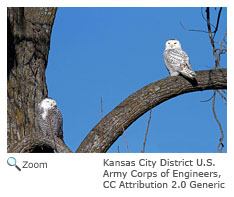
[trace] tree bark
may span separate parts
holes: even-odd
[[[7,13],[8,36],[7,41],[7,50],[8,54],[7,63],[7,108],[8,108],[7,113],[7,147],[9,151],[15,147],[26,138],[33,137],[38,131],[38,126],[35,117],[35,107],[43,98],[47,97],[48,94],[45,76],[45,71],[47,64],[50,45],[50,36],[56,13],[56,8],[8,8]]]
[[[86,152],[92,153],[97,152],[106,152],[111,146],[123,133],[129,126],[141,116],[148,111],[158,105],[174,97],[187,93],[191,92],[215,89],[227,89],[227,69],[214,69],[216,70],[197,71],[196,80],[192,81],[188,79],[183,78],[182,76],[170,77],[165,78],[150,84],[132,94],[122,102],[114,109],[108,114],[91,130],[76,151],[77,153]]]
[[[8,149],[8,152],[15,153],[28,153],[32,152],[45,153],[53,153],[54,149],[57,153],[72,153],[72,152],[65,144],[61,139],[57,137],[53,139],[49,136],[43,136],[39,133],[34,133],[33,136],[25,136],[23,140],[19,142],[13,147],[10,149]]]

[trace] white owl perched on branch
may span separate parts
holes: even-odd
[[[37,113],[36,117],[37,119],[40,131],[45,136],[58,137],[63,140],[63,120],[62,115],[57,105],[55,100],[51,98],[45,98],[38,104]]]
[[[182,50],[181,45],[179,41],[175,39],[171,39],[167,41],[165,45],[164,56],[164,61],[167,68],[170,74],[170,76],[177,76],[180,74],[188,78],[193,79],[195,78],[196,74],[192,69],[190,65],[189,58],[186,52]]]

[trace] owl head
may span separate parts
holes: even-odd
[[[56,106],[57,105],[55,100],[51,98],[46,98],[42,100],[39,104],[40,107],[47,110],[52,108]]]
[[[181,45],[179,41],[175,39],[168,39],[170,40],[166,41],[165,48],[165,50],[170,49],[175,49],[176,48],[181,49]]]

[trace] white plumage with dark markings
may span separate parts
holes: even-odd
[[[165,45],[164,56],[164,61],[168,71],[169,71],[171,77],[172,76],[177,76],[181,74],[182,75],[185,77],[192,79],[194,79],[196,75],[196,73],[191,69],[189,58],[186,52],[182,50],[181,45],[179,41],[175,39],[171,39],[167,41]]]
[[[38,104],[37,115],[37,119],[39,127],[41,133],[45,136],[57,137],[63,140],[63,118],[61,113],[57,105],[55,100],[51,98],[45,98]]]

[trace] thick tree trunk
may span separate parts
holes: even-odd
[[[8,126],[7,131],[7,140],[8,150],[9,150],[17,146],[17,144],[23,141],[25,137],[34,136],[34,133],[38,133],[38,127],[35,118],[35,105],[48,95],[45,75],[45,71],[48,59],[51,32],[56,13],[56,8],[8,8],[7,15],[8,34],[7,47],[8,54],[7,63],[8,72],[7,105],[8,110],[7,115]]]

